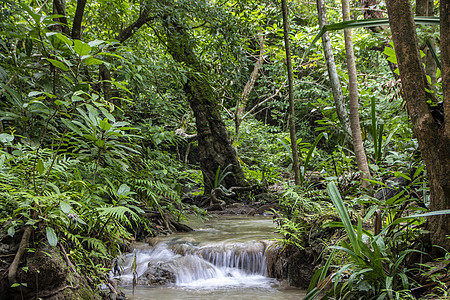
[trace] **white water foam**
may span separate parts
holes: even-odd
[[[142,275],[152,266],[156,266],[174,274],[176,279],[175,286],[187,289],[219,289],[242,288],[269,288],[277,284],[276,280],[266,277],[266,265],[264,253],[267,244],[260,242],[251,242],[227,244],[224,243],[199,247],[194,246],[188,243],[171,243],[161,242],[151,248],[138,250],[134,253],[130,253],[123,257],[121,275],[116,274],[113,278],[120,279],[122,285],[132,284],[133,276],[133,264],[135,260],[135,275],[137,279]]]

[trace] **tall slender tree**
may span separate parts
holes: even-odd
[[[244,116],[245,111],[248,101],[250,94],[253,88],[258,77],[259,71],[264,61],[264,55],[265,51],[264,46],[264,36],[261,29],[258,33],[259,46],[260,48],[259,55],[256,62],[255,62],[253,70],[245,86],[241,96],[236,103],[236,107],[234,116],[235,126],[235,140],[237,141],[239,138],[239,128]]]
[[[366,155],[361,134],[359,115],[358,93],[356,68],[355,59],[353,48],[351,29],[344,29],[344,33],[347,65],[349,80],[349,96],[350,122],[352,134],[354,151],[358,168],[361,173],[362,187],[369,187],[368,181],[364,180],[371,177]],[[348,0],[342,0],[343,21],[350,21],[350,9]]]
[[[300,173],[300,168],[298,156],[298,150],[296,134],[295,125],[295,107],[293,91],[293,77],[291,57],[289,35],[288,11],[287,4],[287,0],[282,0],[283,29],[286,57],[286,62],[288,75],[289,97],[289,125],[291,144],[293,163],[294,174],[295,184],[299,185],[301,184]]]
[[[327,66],[328,74],[333,94],[337,115],[339,119],[345,135],[347,140],[352,144],[352,133],[349,118],[347,111],[340,81],[338,75],[336,65],[332,48],[331,40],[328,32],[325,32],[322,37],[322,42],[324,50],[324,54]],[[319,25],[321,27],[325,26],[327,23],[326,6],[324,0],[317,0],[316,2],[317,6]]]

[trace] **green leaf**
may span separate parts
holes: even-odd
[[[13,237],[15,233],[15,229],[14,226],[10,226],[7,231],[8,235],[12,237]]]
[[[130,187],[128,185],[124,184],[122,184],[119,188],[117,192],[117,193],[120,197],[120,195],[125,195],[129,193],[130,191]]]
[[[86,104],[86,108],[88,109],[89,114],[89,118],[93,124],[98,125],[98,118],[99,112],[96,108],[89,104]]]
[[[37,27],[40,23],[41,18],[39,14],[36,14],[32,8],[26,4],[19,1],[19,5],[34,19],[35,23],[35,24]]]
[[[70,46],[74,45],[73,44],[73,41],[69,39],[69,38],[64,35],[60,33],[56,33],[58,34],[55,34],[55,37],[62,41],[66,44]]]
[[[385,47],[384,51],[383,52],[385,55],[390,56],[396,56],[395,51],[393,48],[389,47]]]
[[[58,242],[58,238],[53,228],[50,227],[46,227],[46,236],[48,241],[50,245],[50,246],[54,247],[56,246]]]
[[[44,165],[42,159],[40,159],[37,161],[36,168],[36,169],[39,173],[41,176],[44,172]]]
[[[106,143],[104,140],[98,139],[96,141],[95,139],[95,144],[100,148],[104,147]]]
[[[68,71],[69,69],[65,64],[57,60],[52,59],[48,58],[47,59],[53,66],[57,67],[62,70],[64,71]]]
[[[359,244],[354,230],[347,210],[338,190],[334,182],[330,182],[327,186],[327,191],[333,203],[334,204],[343,224],[346,231],[354,252],[355,252],[356,256],[359,256],[360,250]]]
[[[71,121],[67,119],[62,118],[61,121],[70,129],[74,132],[81,136],[83,135],[82,131]]]
[[[107,131],[111,129],[112,127],[112,126],[109,122],[108,124],[108,119],[105,118],[104,120],[100,120],[99,122],[99,126],[102,130]]]
[[[60,207],[63,213],[67,214],[69,213],[71,209],[71,205],[69,203],[65,202],[60,202]]]
[[[97,40],[92,41],[88,43],[90,45],[88,46],[95,47],[99,45],[104,43],[106,41],[95,39]]]
[[[84,60],[84,61],[86,65],[100,65],[104,63],[104,61],[97,59],[93,57],[89,57]]]
[[[14,140],[14,136],[10,134],[5,133],[1,133],[0,136],[0,142],[2,143],[6,143],[10,142]]]
[[[100,106],[99,108],[104,115],[108,118],[108,120],[114,123],[116,120],[114,116],[103,107]]]
[[[91,46],[88,44],[79,40],[75,40],[74,43],[74,50],[80,57],[85,55],[89,54],[90,50],[91,50]]]

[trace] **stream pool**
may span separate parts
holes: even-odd
[[[191,221],[186,223],[196,231],[185,233],[179,233],[164,237],[157,237],[153,246],[141,243],[136,245],[135,253],[130,253],[121,258],[122,271],[120,276],[116,274],[114,278],[119,280],[119,284],[129,299],[138,300],[156,299],[160,300],[179,299],[209,299],[213,300],[226,299],[281,299],[285,300],[300,299],[305,295],[305,291],[289,287],[272,278],[267,277],[264,251],[273,244],[273,239],[278,237],[271,217],[225,216],[216,216],[204,222]],[[169,279],[163,286],[155,286],[150,283],[160,280],[161,273],[167,275]],[[138,280],[138,284],[133,294],[132,290],[133,268]]]

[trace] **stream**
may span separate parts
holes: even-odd
[[[288,287],[274,279],[267,277],[265,250],[275,242],[270,240],[278,237],[275,232],[275,227],[271,217],[225,216],[218,216],[204,222],[187,222],[195,231],[187,233],[179,233],[168,236],[155,238],[151,244],[137,243],[133,253],[129,253],[118,259],[121,266],[120,271],[113,275],[129,299],[156,299],[160,300],[169,299],[281,299],[285,300],[301,299],[306,291]],[[138,282],[133,296],[132,291],[133,273]]]

